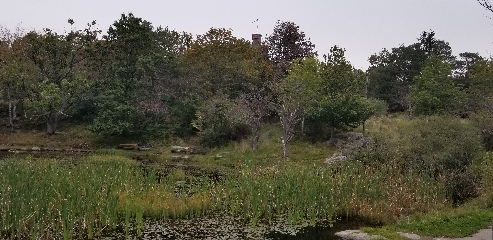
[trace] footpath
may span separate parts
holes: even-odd
[[[471,236],[462,238],[443,238],[423,237],[415,234],[403,233],[399,233],[400,235],[409,239],[418,240],[492,240],[492,228],[488,228],[490,229],[485,229],[481,230],[477,233]],[[366,233],[362,232],[358,230],[347,230],[336,233],[336,235],[343,239],[350,240],[361,240],[382,239],[386,239],[381,236],[377,235],[370,235]]]

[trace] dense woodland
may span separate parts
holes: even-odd
[[[345,57],[343,46],[333,46],[328,53],[319,54],[304,32],[294,22],[278,22],[272,32],[261,42],[254,43],[234,36],[232,30],[212,28],[206,33],[196,36],[159,27],[130,13],[121,15],[105,32],[94,28],[96,22],[88,23],[86,29],[73,29],[65,33],[58,33],[46,28],[42,32],[2,29],[0,47],[0,118],[11,131],[18,129],[46,128],[47,134],[55,134],[61,126],[83,125],[104,136],[124,136],[142,139],[186,139],[192,136],[199,136],[203,145],[212,147],[224,145],[230,141],[251,138],[253,147],[257,147],[258,131],[263,123],[280,121],[283,128],[284,155],[287,156],[287,143],[296,135],[314,141],[328,140],[335,133],[359,126],[374,114],[404,112],[410,116],[445,114],[466,118],[474,114],[491,113],[493,62],[474,53],[467,52],[454,56],[448,42],[436,38],[433,31],[420,33],[414,44],[396,46],[369,56],[370,66],[366,72],[353,67]],[[73,25],[74,21],[69,19],[68,24]]]

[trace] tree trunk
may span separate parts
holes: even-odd
[[[255,150],[259,149],[258,148],[258,143],[259,137],[256,133],[253,137],[252,145],[252,149]]]
[[[15,112],[12,101],[9,101],[8,111],[9,119],[9,123],[10,131],[13,132],[14,130],[14,116]]]
[[[305,119],[303,116],[301,123],[301,133],[303,137],[304,135],[304,127],[305,123],[304,125],[305,121]]]
[[[288,145],[287,141],[283,138],[282,140],[281,138],[283,149],[283,158],[287,158],[288,156]]]
[[[50,114],[47,118],[47,134],[50,135],[54,135],[56,132],[59,120],[60,120],[60,116],[61,116],[59,112],[58,112],[54,114],[54,116]]]

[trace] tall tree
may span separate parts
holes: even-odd
[[[283,22],[277,21],[272,34],[267,39],[266,44],[268,47],[268,54],[276,72],[276,78],[279,79],[284,78],[287,74],[291,63],[295,60],[301,60],[308,57],[314,57],[318,54],[314,51],[315,45],[308,39],[306,39],[305,33],[299,29],[299,26],[292,22],[286,21]]]
[[[122,14],[120,19],[116,21],[109,27],[107,35],[103,36],[104,41],[100,45],[101,56],[99,60],[103,73],[98,85],[100,100],[98,104],[98,116],[94,119],[93,130],[106,135],[129,135],[160,134],[159,129],[168,110],[166,99],[169,95],[171,86],[175,84],[174,80],[178,73],[177,59],[179,54],[187,48],[188,35],[161,28],[154,29],[151,23],[129,13],[128,15]]]
[[[451,77],[452,71],[450,64],[449,64],[439,56],[434,55],[428,58],[420,74],[416,76],[410,91],[412,106],[412,113],[419,115],[431,115],[441,113],[451,113],[459,108],[464,98],[460,90],[454,83]]]
[[[44,118],[47,126],[47,134],[55,134],[60,120],[67,115],[67,111],[83,98],[88,91],[91,83],[87,78],[84,66],[86,57],[86,47],[96,40],[97,35],[99,31],[92,28],[96,24],[93,20],[84,30],[72,30],[66,34],[59,34],[54,32],[49,29],[45,29],[43,33],[30,32],[24,37],[27,44],[26,51],[26,55],[38,69],[40,74],[30,102],[35,116]],[[73,20],[69,19],[69,23],[73,25]]]
[[[345,50],[337,46],[331,47],[330,54],[324,56],[326,61],[320,63],[320,80],[317,84],[315,90],[315,100],[312,105],[307,114],[307,126],[311,133],[313,139],[320,140],[326,137],[324,133],[329,130],[330,138],[332,138],[336,130],[344,130],[349,127],[356,127],[370,117],[372,112],[369,104],[363,95],[365,84],[365,76],[363,72],[355,69],[345,58]]]
[[[187,77],[196,88],[197,91],[202,98],[207,99],[219,92],[224,93],[233,99],[238,97],[252,87],[260,85],[260,66],[258,61],[259,53],[255,47],[248,41],[244,39],[234,37],[231,30],[211,28],[208,32],[203,35],[199,35],[187,51],[185,51],[181,59]]]
[[[315,85],[319,78],[318,65],[318,61],[313,58],[308,58],[301,62],[295,61],[292,63],[287,77],[278,82],[273,85],[273,92],[277,95],[276,104],[276,109],[280,118],[283,130],[282,144],[283,146],[283,157],[286,158],[289,156],[288,145],[295,135],[296,126],[301,120],[306,109],[314,99],[314,93]]]
[[[24,50],[26,46],[26,41],[22,38],[25,34],[22,29],[16,29],[15,31],[11,31],[3,27],[0,27],[0,93],[0,100],[2,99],[8,104],[8,123],[11,131],[14,131],[17,118],[18,106],[22,104],[26,99],[28,97],[30,85],[32,85],[38,73],[36,71],[35,67],[24,55]]]
[[[416,43],[406,46],[402,45],[389,51],[385,49],[377,55],[373,55],[369,58],[370,66],[368,70],[369,80],[369,93],[371,97],[386,101],[389,106],[389,111],[395,112],[408,110],[410,101],[409,96],[409,86],[412,84],[414,77],[420,73],[426,59],[434,55],[439,56],[449,64],[455,66],[455,58],[452,54],[452,50],[447,42],[435,38],[435,34],[433,31],[429,32],[423,31]]]

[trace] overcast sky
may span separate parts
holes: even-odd
[[[131,13],[152,23],[154,27],[161,26],[180,31],[185,31],[196,35],[205,33],[211,27],[232,29],[235,36],[250,39],[252,33],[259,33],[265,36],[270,35],[277,20],[294,22],[311,39],[320,55],[328,52],[331,46],[338,45],[346,49],[346,57],[355,67],[366,70],[369,64],[367,60],[369,56],[383,49],[397,47],[401,44],[410,44],[416,42],[422,31],[435,31],[437,38],[449,42],[455,55],[464,52],[477,52],[484,57],[489,57],[493,52],[493,14],[488,12],[481,7],[476,0],[303,0],[252,0],[248,1],[238,0],[141,0],[137,1],[121,0],[2,0],[0,4],[0,25],[12,29],[18,26],[27,30],[49,28],[61,33],[69,27],[66,19],[73,18],[77,28],[82,28],[89,22],[96,20],[99,28],[105,32],[112,23],[120,18],[121,13]],[[258,18],[258,23],[251,23]]]

